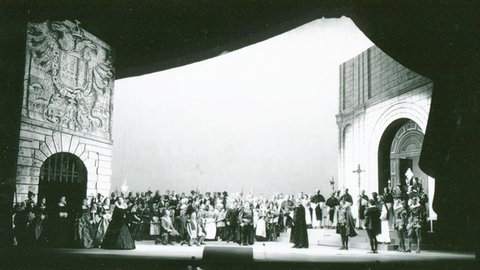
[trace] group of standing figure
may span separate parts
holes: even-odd
[[[387,187],[383,195],[379,197],[376,192],[372,193],[372,198],[368,199],[363,191],[359,198],[359,204],[364,207],[359,207],[360,228],[365,228],[369,237],[371,249],[369,253],[378,253],[378,242],[390,243],[390,228],[394,229],[397,233],[399,244],[397,251],[402,252],[411,252],[412,242],[413,244],[415,235],[417,239],[417,247],[416,252],[420,254],[423,233],[426,228],[427,218],[427,210],[428,197],[423,191],[420,186],[410,187],[407,193],[399,185],[392,195]],[[408,239],[408,246],[404,243]]]
[[[107,201],[90,206],[87,199],[84,199],[81,206],[76,209],[69,209],[67,203],[66,196],[62,196],[57,203],[53,205],[48,209],[45,198],[40,199],[38,204],[35,203],[35,194],[30,192],[26,202],[17,204],[14,209],[13,219],[14,233],[13,237],[15,244],[23,248],[42,247],[64,248],[69,247],[85,248],[100,247],[108,249],[135,249],[135,243],[128,228],[128,208],[121,197],[113,206]]]
[[[245,196],[241,192],[230,196],[225,192],[199,194],[196,190],[187,195],[168,191],[162,196],[159,191],[124,195],[113,192],[109,198],[99,194],[90,200],[84,199],[82,205],[70,210],[65,197],[61,197],[58,203],[48,209],[44,198],[35,203],[35,194],[29,193],[29,199],[15,206],[13,219],[14,227],[14,238],[19,246],[28,247],[44,246],[55,247],[79,247],[86,248],[99,247],[107,249],[135,249],[135,240],[155,240],[155,244],[201,245],[212,240],[238,243],[240,245],[251,245],[256,241],[276,241],[279,234],[291,227],[290,242],[294,244],[293,248],[309,248],[307,228],[335,228],[337,233],[341,235],[342,249],[347,250],[349,238],[357,235],[356,229],[366,229],[369,237],[372,253],[377,253],[378,242],[389,242],[389,226],[393,226],[400,239],[399,251],[410,252],[414,234],[418,238],[417,252],[419,252],[425,220],[425,196],[413,189],[409,192],[397,191],[393,194],[387,189],[381,197],[374,192],[370,201],[363,191],[359,197],[359,226],[356,228],[356,221],[351,212],[352,197],[346,189],[341,192],[335,192],[326,200],[318,190],[311,196],[301,192],[297,196],[276,194],[269,200],[263,196],[255,197],[250,193]],[[405,244],[405,238],[409,238],[408,249]],[[378,238],[385,233],[387,238]],[[394,202],[393,206],[390,202],[390,196]],[[325,208],[327,217],[323,218]]]
[[[313,197],[301,192],[298,196],[277,194],[268,199],[262,195],[256,197],[250,193],[246,195],[239,193],[229,196],[227,192],[206,193],[202,194],[196,191],[192,191],[188,195],[184,193],[180,194],[167,190],[162,196],[159,191],[153,192],[129,193],[125,198],[128,203],[132,218],[131,224],[134,240],[156,240],[156,244],[167,244],[175,242],[187,244],[191,242],[185,239],[193,236],[188,234],[188,225],[195,228],[194,232],[200,243],[213,240],[218,241],[234,242],[243,245],[251,245],[256,241],[276,241],[279,234],[293,227],[293,223],[295,209],[301,204],[304,211],[300,214],[295,214],[296,219],[303,215],[303,223],[308,228],[321,227],[322,211],[320,206],[326,202],[318,190]],[[164,235],[171,229],[172,234]],[[119,197],[115,193],[110,198]]]

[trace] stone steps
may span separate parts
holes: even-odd
[[[339,234],[337,234],[335,229],[308,229],[309,244],[315,244],[323,246],[334,246],[341,247],[341,238]],[[349,239],[349,247],[357,249],[364,249],[368,250],[370,247],[368,236],[366,230],[357,230],[357,236]],[[385,243],[379,243],[378,250],[385,251],[395,251],[398,247],[398,239],[396,231],[391,231],[390,234],[391,242],[387,244]],[[434,249],[434,237],[433,233],[429,233],[424,236],[424,242],[422,245],[422,250],[430,250]],[[288,243],[290,239],[290,229],[288,229],[287,232],[280,233],[280,235],[277,239],[278,242]],[[414,239],[412,245],[412,250],[415,250],[417,248],[416,239]]]

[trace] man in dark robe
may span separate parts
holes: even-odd
[[[316,218],[320,223],[320,227],[323,228],[322,220],[323,222],[322,204],[325,203],[325,199],[323,195],[321,195],[320,190],[316,190],[316,194],[311,198],[311,202],[316,204],[316,206],[314,210],[315,212]]]
[[[182,208],[179,215],[175,218],[173,226],[177,230],[178,234],[177,238],[178,242],[180,242],[181,245],[186,244],[190,244],[188,240],[187,224],[186,209],[187,208]]]
[[[153,195],[152,202],[152,203],[156,203],[157,205],[161,200],[163,204],[163,198],[161,194],[160,195],[160,190],[156,190],[158,191],[155,191],[155,195]]]
[[[245,246],[254,244],[254,240],[253,219],[253,212],[250,206],[250,202],[245,202],[243,208],[240,210],[238,218],[241,233],[240,242],[239,244]]]
[[[394,217],[394,213],[393,209],[394,199],[392,194],[390,188],[386,187],[384,189],[384,194],[383,196],[384,200],[383,200],[388,211],[388,218],[389,226],[392,230],[393,229]]]
[[[292,224],[292,228],[290,238],[290,242],[294,244],[293,248],[308,248],[309,246],[308,239],[308,235],[305,216],[305,209],[301,202],[301,199],[298,199],[294,211]]]
[[[285,231],[291,226],[292,219],[290,215],[291,211],[293,211],[294,205],[293,201],[290,199],[292,198],[291,195],[287,195],[287,196],[286,200],[281,203],[280,213],[283,215],[283,227]]]
[[[225,191],[223,192],[221,198],[222,196],[222,203],[224,206],[225,208],[227,205],[228,197],[228,193],[229,192]]]
[[[339,202],[337,198],[335,196],[336,192],[332,192],[331,197],[327,199],[326,204],[329,208],[328,218],[329,220],[329,227],[335,227],[336,225],[337,224],[333,224],[334,217],[336,208],[339,204]]]
[[[13,222],[14,222],[13,232],[14,234],[14,242],[16,242],[18,246],[24,247],[26,244],[25,237],[28,224],[28,220],[26,207],[25,202],[21,202],[23,203],[18,203],[15,205]]]
[[[367,195],[365,195],[365,190],[362,190],[361,193],[358,198],[357,203],[358,207],[359,229],[364,229],[365,217],[365,212],[368,202],[369,199]]]
[[[237,242],[238,228],[238,214],[239,214],[236,202],[232,201],[229,206],[229,207],[226,212],[226,216],[225,218],[226,222],[227,236],[227,243],[231,241]]]
[[[349,191],[348,188],[346,188],[343,195],[341,197],[340,201],[343,200],[346,202],[350,203],[351,206],[353,204],[353,200],[352,196],[347,192]]]
[[[377,206],[378,207],[380,200],[377,192],[372,192],[372,198],[375,202]]]
[[[130,207],[129,218],[129,229],[132,236],[134,240],[138,240],[137,237],[137,235],[140,229],[141,221],[141,212],[140,212],[136,203],[135,202],[131,208]]]

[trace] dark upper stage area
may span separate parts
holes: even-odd
[[[480,63],[480,20],[478,4],[473,1],[397,1],[393,3],[384,1],[256,1],[250,0],[142,1],[132,0],[110,1],[6,1],[0,1],[0,92],[1,168],[5,177],[1,178],[0,189],[10,190],[14,187],[15,159],[11,147],[19,137],[14,131],[19,124],[23,78],[26,23],[50,20],[79,20],[83,28],[112,46],[116,51],[117,79],[140,75],[173,68],[209,58],[259,42],[319,18],[350,17],[365,34],[381,49],[406,67],[434,81],[434,86],[431,109],[420,162],[422,170],[436,179],[435,209],[439,215],[439,231],[443,230],[444,242],[451,246],[459,246],[474,238],[479,242],[480,236],[478,223],[480,214],[478,180],[480,173],[480,124]],[[8,192],[1,204],[8,205]]]
[[[206,0],[192,1],[139,1],[133,0],[105,1],[82,0],[78,1],[47,1],[1,1],[2,42],[18,35],[15,30],[27,21],[62,20],[79,20],[82,27],[114,47],[117,52],[117,79],[154,72],[180,66],[219,55],[223,52],[235,50],[269,38],[319,18],[337,18],[343,16],[350,17],[369,38],[386,52],[404,64],[428,77],[433,77],[430,71],[431,67],[441,68],[447,64],[465,65],[474,56],[480,45],[472,38],[478,38],[479,19],[472,4],[465,4],[460,1],[443,1],[432,3],[425,1],[413,4],[409,1],[397,1],[390,3],[383,1],[275,1],[271,0],[259,1]]]

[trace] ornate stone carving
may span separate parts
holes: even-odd
[[[112,53],[108,46],[84,31],[80,26],[80,22],[73,23],[68,21],[60,22],[47,22],[41,23],[29,23],[27,37],[27,85],[24,109],[28,117],[57,125],[69,129],[107,138],[110,138],[111,102],[114,78],[114,62]]]

